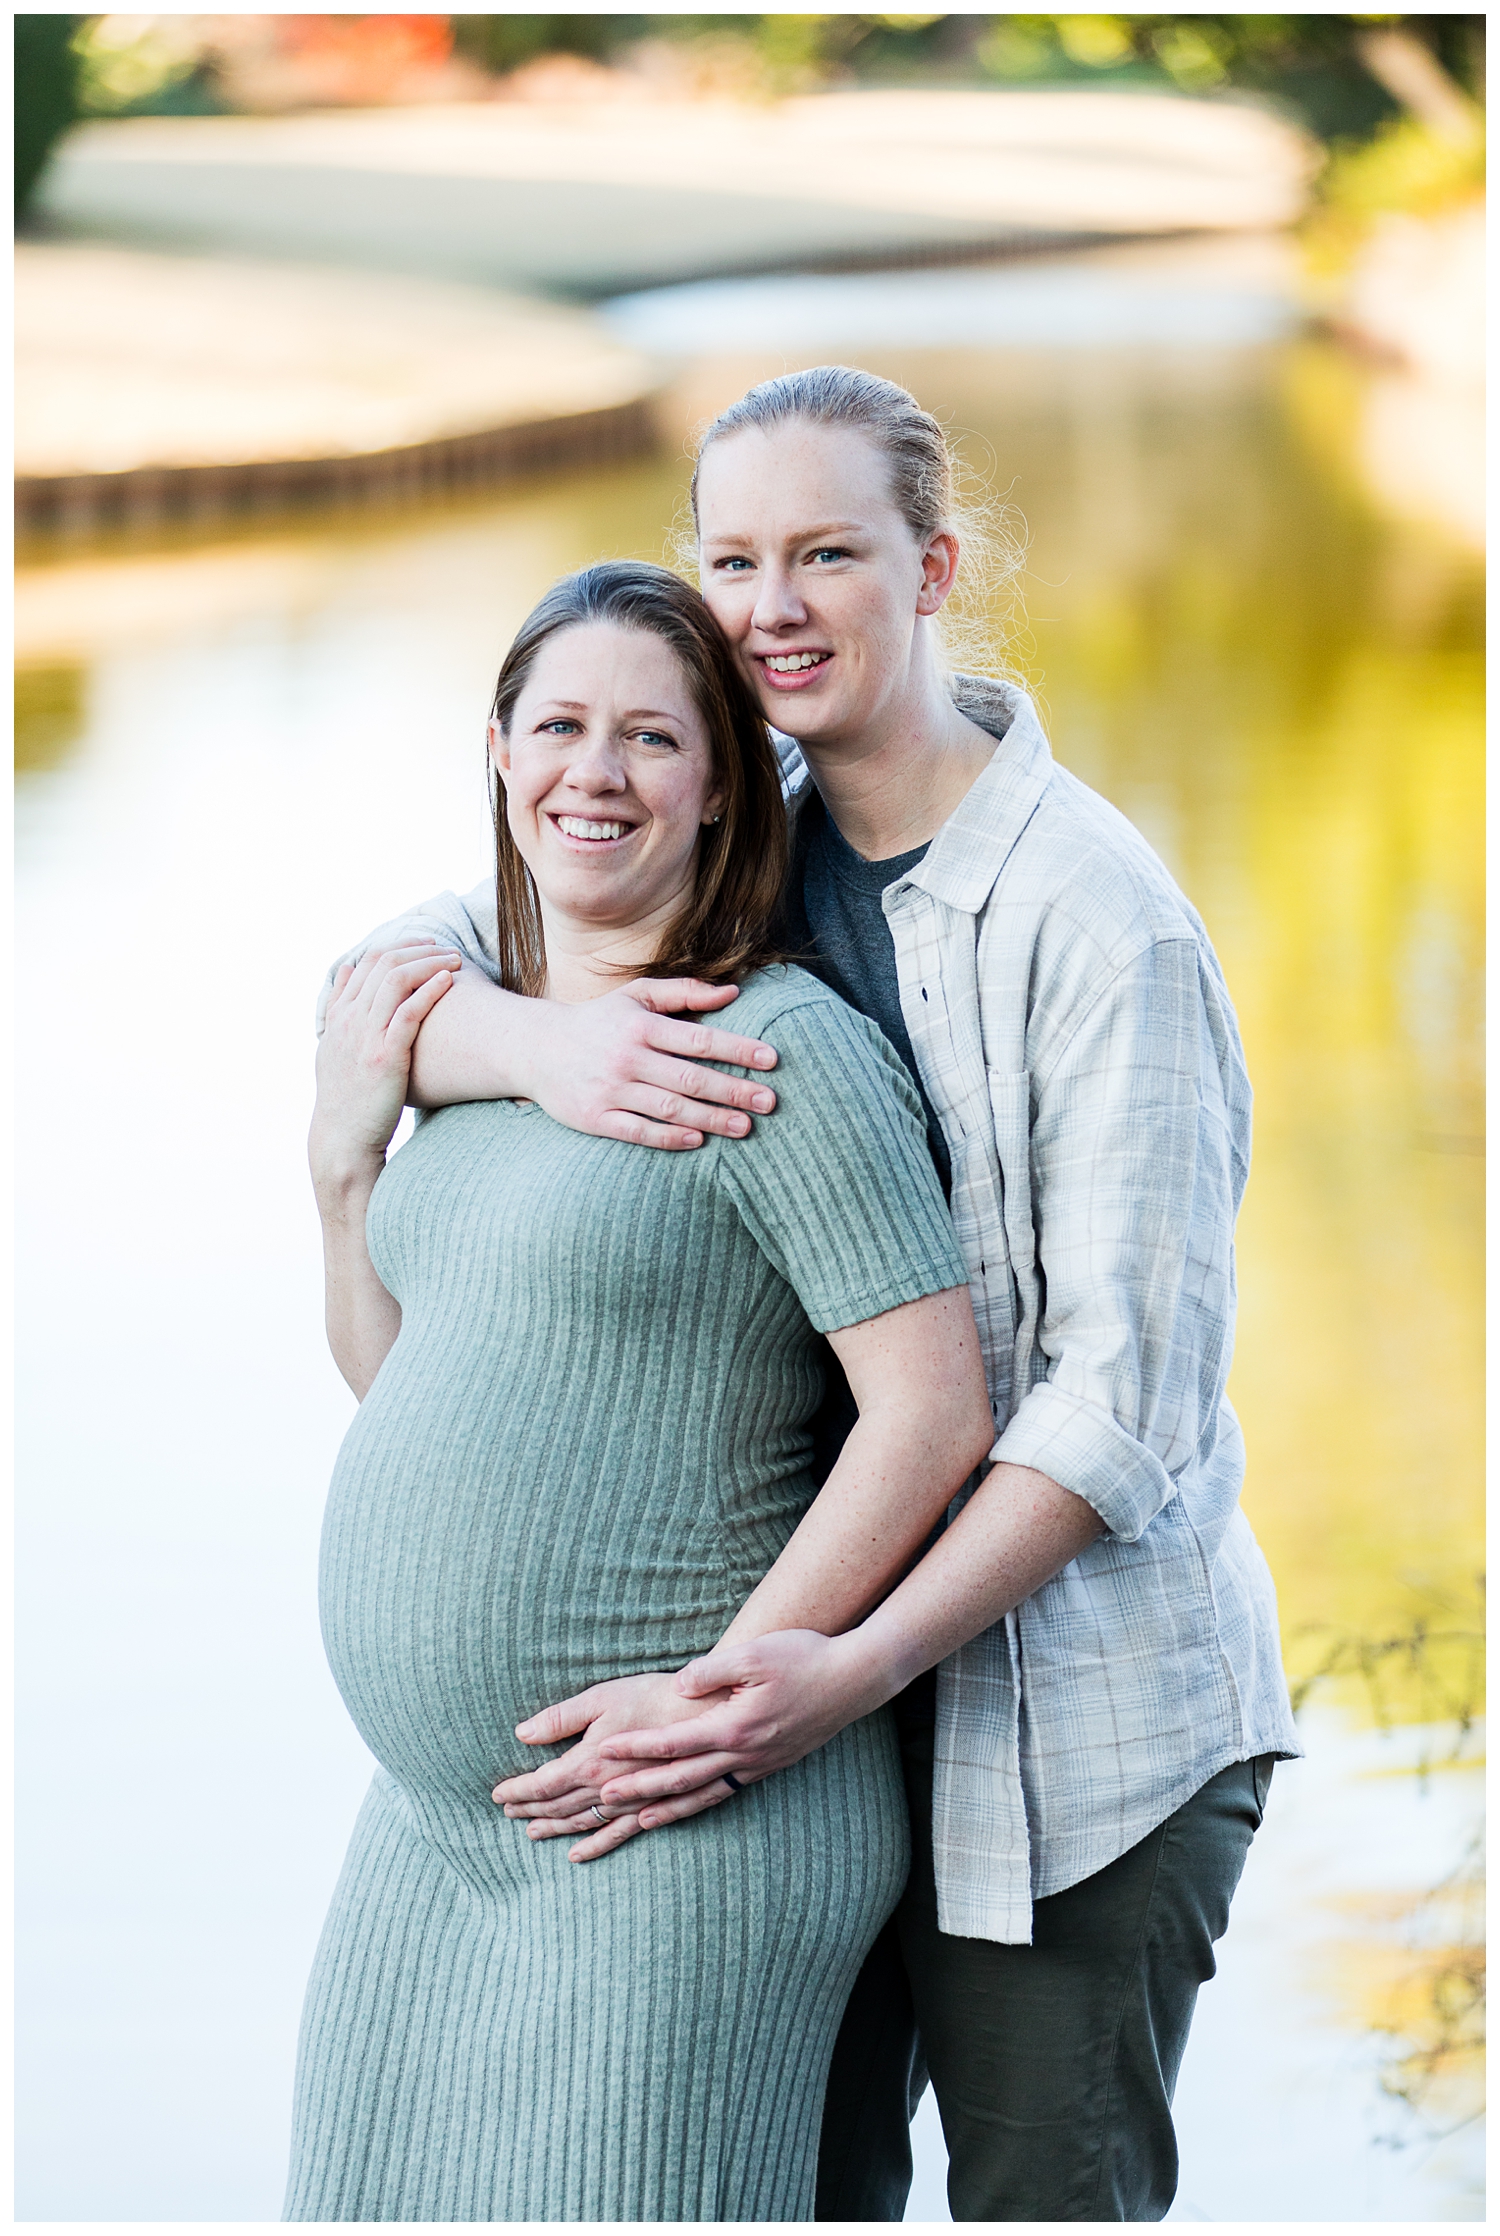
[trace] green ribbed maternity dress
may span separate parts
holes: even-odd
[[[723,1806],[580,1867],[563,1840],[535,1844],[489,1800],[494,1783],[543,1759],[512,1736],[517,1720],[606,1676],[673,1668],[714,1644],[813,1498],[807,1426],[822,1388],[816,1337],[965,1280],[909,1079],[876,1029],[799,970],[777,967],[746,983],[732,1023],[777,1045],[779,1109],[746,1139],[670,1156],[581,1135],[513,1102],[454,1106],[426,1120],[380,1178],[368,1220],[374,1265],[402,1308],[402,1330],[341,1447],[324,1524],[320,1604],[329,1662],[377,1764],[316,1956],[302,2022],[287,2219],[314,2221],[742,2221],[811,2219],[820,2106],[834,2037],[853,1978],[906,1877],[907,1816],[894,1737],[884,1711]]]

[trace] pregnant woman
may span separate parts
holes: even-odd
[[[564,581],[533,613],[503,663],[491,722],[502,978],[514,991],[577,1004],[642,973],[738,983],[737,1028],[776,1039],[778,1106],[747,1138],[668,1158],[565,1128],[533,1102],[479,1100],[436,1112],[386,1166],[419,1024],[447,992],[460,958],[409,945],[339,972],[323,1039],[310,1155],[326,1234],[330,1342],[361,1404],[335,1468],[322,1546],[321,1615],[334,1676],[377,1764],[314,1964],[301,2037],[287,2219],[320,2221],[745,2221],[811,2219],[819,2116],[832,2046],[852,1983],[905,1881],[908,1830],[895,1735],[884,1711],[665,1840],[634,1840],[591,1869],[496,1810],[491,1790],[527,1765],[516,1722],[609,1675],[674,1671],[695,1654],[790,1629],[844,1631],[888,1590],[989,1446],[993,1431],[968,1291],[911,1083],[880,1033],[811,977],[775,961],[769,928],[787,849],[776,762],[754,699],[696,593],[662,569],[608,564]],[[826,1333],[860,1406],[858,1421],[820,1494],[808,1467]],[[659,1720],[701,1711],[661,1678]]]

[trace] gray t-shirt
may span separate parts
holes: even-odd
[[[923,1087],[901,1007],[894,943],[880,900],[884,889],[923,860],[927,846],[882,861],[866,861],[843,838],[815,790],[800,808],[787,899],[786,935],[796,958],[851,1006],[873,1021],[901,1058],[923,1103],[929,1152],[946,1196],[951,1193],[951,1161],[941,1126]],[[824,1348],[825,1395],[813,1424],[815,1472],[820,1483],[825,1480],[859,1414],[837,1356]],[[929,1720],[934,1708],[931,1671],[912,1688]]]
[[[843,839],[820,797],[812,795],[800,811],[789,907],[790,929],[798,960],[880,1028],[909,1071],[924,1106],[929,1151],[946,1196],[951,1193],[951,1162],[937,1114],[925,1093],[901,1007],[894,944],[881,902],[882,891],[920,863],[928,849],[925,845],[896,857],[868,862]]]

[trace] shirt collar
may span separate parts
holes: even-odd
[[[954,908],[977,914],[987,901],[998,876],[1053,776],[1054,762],[1034,704],[1021,685],[1000,679],[960,675],[953,677],[952,694],[959,711],[998,740],[990,762],[934,838],[922,863],[902,884],[911,883]]]
[[[1051,780],[1055,764],[1030,695],[1018,684],[997,678],[955,675],[951,693],[960,711],[996,739],[996,750],[986,768],[933,839],[921,863],[886,890],[891,898],[913,886],[957,909],[976,914],[984,906],[1004,864]],[[791,797],[796,801],[811,787],[804,763]],[[792,756],[783,754],[783,768],[792,776]]]

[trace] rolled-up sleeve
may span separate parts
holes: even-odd
[[[1035,1468],[1088,1501],[1116,1537],[1136,1540],[1174,1494],[1177,1474],[1212,1450],[1234,1336],[1233,1228],[1245,1168],[1235,1140],[1249,1107],[1230,1112],[1225,1091],[1238,1096],[1244,1072],[1221,984],[1206,973],[1193,938],[1157,939],[1123,964],[1033,1061],[1029,1172],[1040,1296],[1037,1342],[1047,1373],[1019,1403],[991,1457]]]

